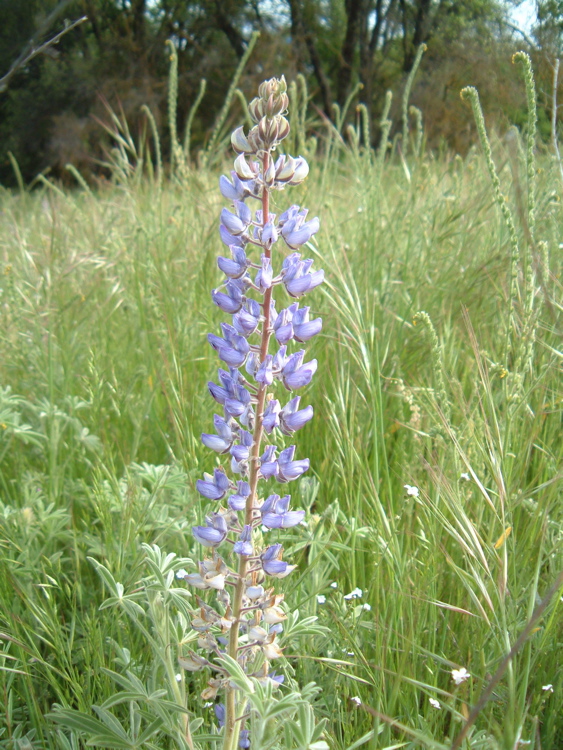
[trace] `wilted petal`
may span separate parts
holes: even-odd
[[[245,595],[252,601],[259,599],[264,595],[265,591],[263,585],[256,585],[254,586],[248,586],[245,591]]]
[[[262,645],[262,651],[266,659],[271,660],[282,657],[283,653],[282,649],[274,642]],[[249,747],[250,745],[246,746]]]
[[[200,589],[204,590],[209,588],[209,586],[205,580],[204,580],[200,574],[193,573],[185,576],[184,580],[190,585]]]

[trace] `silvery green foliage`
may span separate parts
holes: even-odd
[[[284,561],[282,544],[263,545],[258,529],[287,529],[303,522],[305,510],[291,508],[291,495],[269,490],[265,499],[258,483],[273,480],[284,486],[309,471],[309,459],[296,457],[296,445],[279,445],[313,419],[312,405],[301,406],[301,396],[290,393],[308,386],[317,368],[317,360],[308,360],[302,345],[321,331],[323,322],[297,301],[324,281],[324,271],[313,268],[313,260],[302,257],[301,249],[319,229],[319,218],[309,219],[307,210],[293,204],[279,216],[270,212],[270,192],[301,183],[310,171],[305,158],[280,155],[275,161],[271,155],[288,134],[286,82],[283,78],[264,82],[248,108],[254,125],[246,135],[242,127],[235,130],[231,140],[237,155],[230,177],[222,176],[218,186],[231,207],[222,209],[218,234],[229,251],[216,262],[225,279],[211,294],[212,300],[231,320],[221,324],[220,335],[210,332],[208,339],[222,363],[216,382],[209,383],[209,392],[221,411],[213,417],[214,431],[201,435],[204,445],[229,461],[230,472],[221,465],[196,482],[199,494],[218,504],[193,531],[194,537],[208,552],[194,573],[179,572],[191,587],[214,593],[214,605],[198,597],[199,611],[190,623],[198,635],[197,646],[180,658],[180,666],[193,673],[207,668],[213,673],[201,697],[206,701],[220,699],[216,706],[217,722],[223,729],[224,748],[267,748],[276,735],[271,722],[290,709],[294,714],[305,699],[292,692],[271,700],[285,678],[270,668],[270,663],[284,656],[277,640],[287,618],[282,594],[275,594],[274,581],[290,574],[295,566]],[[320,740],[313,723],[313,731],[300,739],[300,746],[312,747]],[[277,309],[273,291],[280,291]]]

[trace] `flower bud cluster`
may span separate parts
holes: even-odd
[[[230,472],[222,465],[196,482],[197,491],[205,499],[219,504],[193,531],[194,538],[211,554],[199,563],[199,571],[184,575],[186,582],[200,590],[214,590],[218,602],[215,608],[198,599],[199,609],[191,624],[198,633],[198,645],[207,655],[191,654],[180,663],[191,672],[210,666],[216,675],[201,696],[206,700],[234,689],[225,670],[212,659],[225,651],[235,658],[247,673],[260,680],[278,685],[282,679],[269,671],[269,662],[283,655],[276,639],[287,617],[282,606],[283,594],[276,594],[268,582],[289,575],[295,566],[284,561],[282,544],[262,545],[263,534],[271,529],[287,529],[303,522],[305,511],[291,508],[291,496],[271,490],[263,499],[257,487],[260,480],[286,484],[299,478],[309,469],[309,458],[296,458],[296,445],[277,446],[313,419],[313,406],[302,406],[300,394],[285,400],[284,391],[296,391],[309,384],[317,368],[316,360],[306,360],[305,350],[299,347],[322,331],[321,318],[311,319],[310,308],[295,301],[322,283],[325,272],[313,268],[313,260],[303,257],[302,248],[320,228],[318,218],[307,219],[307,210],[294,205],[277,217],[269,211],[269,192],[304,181],[309,167],[302,157],[281,156],[274,162],[270,154],[290,131],[285,115],[289,104],[284,77],[264,82],[249,107],[254,126],[246,136],[241,127],[233,132],[232,143],[237,155],[230,177],[220,177],[219,188],[232,207],[221,210],[219,237],[229,250],[216,261],[225,279],[211,294],[212,300],[231,320],[221,324],[221,335],[209,334],[207,338],[224,366],[219,369],[217,382],[209,382],[209,392],[221,411],[213,416],[214,431],[201,435],[204,445],[226,459]],[[216,715],[229,729],[229,700],[217,706]],[[272,292],[277,288],[289,298],[278,313]],[[278,263],[272,263],[272,250],[277,244],[283,254]],[[247,730],[238,728],[245,747],[251,746]],[[278,382],[282,387],[276,399],[269,390]],[[260,208],[251,208],[247,201],[260,201]]]

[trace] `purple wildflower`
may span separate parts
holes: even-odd
[[[277,481],[284,483],[298,478],[309,469],[310,462],[308,458],[294,461],[295,446],[290,446],[282,451],[279,455],[277,463],[278,465],[278,471],[276,477]]]
[[[299,410],[300,396],[297,396],[292,399],[284,406],[279,415],[280,426],[283,433],[289,435],[303,427],[306,423],[312,419],[313,415],[313,406],[308,406],[303,409]]]
[[[279,413],[280,415],[280,406],[279,401],[273,399],[269,401],[263,417],[263,426],[266,432],[270,435],[273,429],[279,426],[280,422]]]
[[[229,480],[223,470],[215,468],[213,477],[205,472],[203,480],[197,480],[196,485],[197,491],[203,496],[211,500],[220,500],[225,496],[230,484]]]
[[[221,223],[226,229],[229,234],[236,236],[243,234],[251,223],[252,219],[252,215],[248,206],[243,201],[234,201],[235,214],[232,213],[225,208],[221,212]]]
[[[260,469],[261,473],[264,478],[270,478],[276,476],[278,472],[278,463],[275,457],[276,446],[269,445],[260,459]]]
[[[214,415],[214,424],[217,434],[213,435],[204,433],[201,437],[203,444],[207,447],[221,454],[228,452],[235,438],[235,434],[233,433],[231,420],[228,422],[220,416]]]
[[[235,511],[241,511],[245,509],[247,499],[250,494],[250,485],[245,480],[239,480],[237,483],[237,493],[229,496],[228,500],[228,504],[231,509]]]
[[[219,727],[221,728],[225,725],[226,711],[225,705],[221,703],[217,703],[219,704],[215,704],[214,709],[215,715],[218,722]]]
[[[290,574],[296,566],[294,565],[290,565],[281,560],[281,557],[283,553],[283,548],[281,544],[274,544],[266,549],[260,556],[262,568],[267,575],[278,578],[282,578]]]
[[[219,607],[215,608],[196,596],[198,610],[190,621],[198,636],[198,646],[208,652],[209,660],[192,653],[180,663],[188,671],[214,666],[213,660],[234,646],[239,635],[247,637],[234,654],[242,669],[264,685],[279,686],[284,678],[268,671],[268,661],[284,655],[276,640],[288,615],[281,605],[283,594],[273,594],[263,577],[284,578],[296,567],[283,561],[281,544],[269,545],[257,558],[252,541],[252,528],[261,522],[266,529],[287,529],[302,522],[305,510],[290,510],[290,495],[270,494],[261,506],[255,480],[273,478],[282,484],[300,478],[309,468],[309,458],[295,460],[295,446],[290,446],[278,453],[276,445],[262,445],[262,436],[278,430],[289,436],[313,419],[313,406],[300,407],[300,396],[294,396],[282,407],[269,390],[275,378],[291,391],[309,385],[318,365],[315,359],[305,363],[305,350],[288,353],[289,341],[306,342],[322,330],[322,319],[310,320],[310,308],[294,302],[277,314],[272,291],[282,283],[290,297],[298,298],[320,285],[324,278],[323,270],[313,270],[313,262],[292,251],[279,268],[280,253],[273,248],[280,238],[294,251],[306,244],[319,229],[319,218],[308,219],[308,211],[294,204],[278,218],[269,211],[268,192],[301,183],[310,171],[305,158],[282,155],[275,160],[273,152],[288,133],[286,81],[273,79],[260,85],[258,97],[248,106],[254,125],[247,134],[239,127],[232,135],[232,144],[238,154],[229,177],[221,176],[218,187],[231,206],[222,210],[218,232],[228,251],[216,261],[225,278],[211,293],[214,304],[233,319],[221,324],[221,334],[209,333],[208,340],[226,367],[218,370],[218,381],[208,383],[210,394],[225,412],[213,418],[214,434],[202,433],[202,444],[219,454],[230,454],[232,481],[220,466],[196,482],[197,491],[206,499],[225,503],[220,509],[207,515],[204,525],[192,527],[194,538],[214,553],[199,563],[199,572],[182,575],[196,590],[214,590]],[[229,748],[233,743],[233,726],[239,734],[239,747],[246,750],[251,746],[249,730],[235,724],[246,711],[233,685],[220,671],[208,684],[201,697],[213,701],[219,690],[225,690],[228,700],[215,706],[215,714]],[[229,566],[214,549],[227,540],[240,558],[237,569]],[[259,199],[260,208],[248,207],[246,199]],[[274,336],[279,348],[269,352]]]
[[[249,264],[247,258],[244,248],[234,244],[229,247],[232,257],[231,259],[220,256],[217,260],[217,264],[219,268],[223,273],[230,278],[236,279],[243,276]]]
[[[250,449],[253,443],[253,436],[247,431],[241,430],[239,434],[239,445],[233,445],[230,450],[232,457],[238,462],[246,461],[249,459]]]
[[[270,385],[273,381],[273,366],[272,368],[273,359],[272,355],[266,355],[266,357],[257,370],[255,376],[256,381],[262,383],[266,385]]]
[[[279,221],[282,236],[289,247],[295,249],[308,242],[313,235],[319,230],[320,225],[317,217],[307,222],[305,221],[307,214],[307,209],[298,210],[299,206],[292,206],[288,211],[281,215]]]
[[[261,261],[261,267],[256,274],[255,285],[259,288],[261,292],[264,292],[271,287],[273,277],[271,259],[262,254]]]
[[[276,493],[268,497],[264,502],[260,510],[263,525],[270,529],[279,528],[289,528],[295,526],[301,522],[305,515],[305,511],[301,510],[295,511],[289,511],[289,506],[291,497],[288,494],[281,498]]]
[[[304,261],[300,260],[300,253],[294,253],[284,261],[282,272],[284,284],[288,293],[293,297],[300,297],[304,294],[313,289],[324,281],[324,270],[319,270],[311,273],[310,269],[313,263],[313,259],[308,259]]]
[[[244,181],[239,178],[235,171],[231,171],[232,184],[225,175],[220,176],[219,185],[222,195],[228,200],[233,201],[242,201],[246,198],[254,193],[255,185],[253,181]]]
[[[322,320],[320,317],[310,321],[309,318],[309,307],[304,307],[295,311],[293,315],[292,323],[295,340],[301,343],[304,343],[320,332],[322,328]]]
[[[313,360],[303,365],[303,360],[305,353],[303,349],[288,358],[282,369],[281,374],[282,381],[288,390],[294,390],[305,386],[309,384],[317,368],[317,360]]]
[[[222,543],[226,538],[228,530],[227,524],[224,517],[216,512],[206,517],[206,526],[198,526],[192,527],[192,532],[195,539],[206,547],[215,547]]]
[[[245,525],[241,533],[238,541],[234,545],[234,553],[245,556],[249,556],[253,554],[253,547],[251,541],[251,535],[252,527],[249,525]]]
[[[247,299],[245,303],[238,313],[233,316],[233,326],[239,335],[246,337],[250,336],[258,327],[260,316],[260,307],[258,301],[251,299]]]
[[[282,310],[275,318],[273,325],[273,330],[277,341],[281,344],[287,344],[294,336],[293,319],[298,307],[298,303],[295,303],[288,308]]]

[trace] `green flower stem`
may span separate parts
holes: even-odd
[[[534,152],[535,147],[537,119],[536,100],[536,93],[531,60],[527,53],[521,51],[514,54],[512,59],[513,63],[522,63],[524,70],[524,79],[526,91],[527,103],[527,114],[528,114],[526,139],[527,153],[528,228],[532,242],[534,242],[535,218],[536,169]]]
[[[435,329],[431,319],[427,312],[423,311],[419,311],[414,315],[413,324],[415,325],[420,322],[425,326],[430,339],[433,370],[436,382],[436,394],[438,405],[448,425],[451,425],[451,408],[446,389],[443,370],[443,352]]]
[[[413,83],[423,55],[427,48],[426,44],[422,43],[418,48],[414,62],[406,82],[402,102],[402,123],[403,127],[402,136],[402,151],[404,156],[406,156],[408,149],[408,135],[409,131],[408,114],[408,103]]]
[[[518,284],[518,278],[520,255],[518,240],[514,222],[506,197],[502,194],[500,182],[492,156],[491,146],[487,136],[484,118],[480,103],[477,88],[470,86],[461,90],[461,99],[469,99],[472,108],[480,143],[482,148],[493,189],[493,194],[502,214],[508,230],[511,254],[510,294],[508,324],[507,323],[504,363],[507,370],[512,352],[512,335],[514,327],[514,304],[519,293]]]

